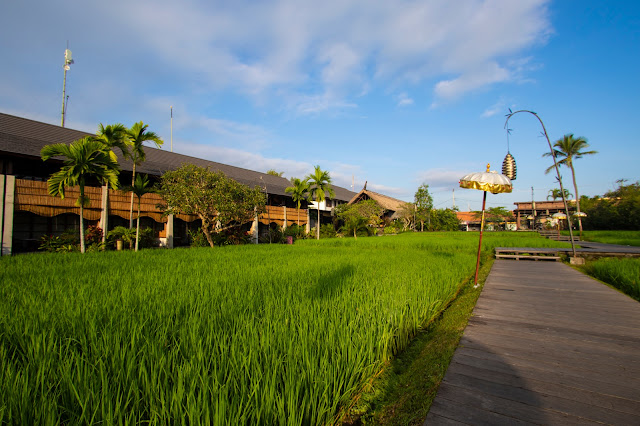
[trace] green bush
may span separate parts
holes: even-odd
[[[202,231],[200,227],[195,230],[187,230],[188,239],[190,247],[208,247],[209,245],[208,241],[207,241],[206,237]]]
[[[43,235],[41,238],[41,243],[38,249],[49,252],[70,252],[79,250],[79,230],[75,228],[70,228],[65,230],[59,235]]]
[[[320,226],[320,238],[336,238],[337,236],[337,232],[334,227],[333,224],[325,224]]]

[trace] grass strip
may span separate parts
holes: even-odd
[[[486,279],[494,262],[493,256],[486,256],[480,269],[479,280],[481,286],[477,289],[473,289],[473,277],[467,280],[454,300],[429,326],[419,332],[408,347],[387,364],[384,370],[372,380],[358,397],[356,402],[349,412],[342,420],[342,425],[422,425],[466,327]]]
[[[592,261],[588,261],[580,270],[595,278],[612,286],[636,300],[640,301],[640,258],[603,258]]]

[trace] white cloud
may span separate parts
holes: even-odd
[[[507,110],[506,106],[506,102],[502,96],[496,103],[486,109],[481,115],[481,117],[486,118],[492,117],[493,116],[499,113],[505,113]]]
[[[414,100],[408,96],[407,92],[403,92],[396,96],[397,106],[402,107],[409,106],[414,104]]]
[[[522,51],[537,43],[544,43],[550,33],[546,0],[459,0],[453,6],[449,0],[438,0],[395,3],[360,0],[330,0],[326,2],[291,0],[221,2],[150,0],[131,3],[116,0],[98,7],[109,17],[114,34],[142,42],[145,54],[158,55],[167,67],[179,69],[183,79],[199,81],[213,88],[231,88],[256,98],[285,93],[290,97],[312,99],[305,104],[292,106],[302,112],[314,112],[353,104],[352,97],[358,96],[372,84],[383,86],[428,83],[434,78],[441,78],[434,88],[435,98],[447,101],[459,98],[467,93],[497,82],[511,81],[526,70],[517,64]],[[124,44],[122,49],[134,49]]]
[[[489,63],[478,67],[471,73],[466,73],[457,78],[450,80],[445,80],[438,82],[435,86],[434,91],[437,98],[445,100],[454,100],[469,92],[473,91],[477,89],[491,84],[508,80],[511,76],[510,72],[496,63]]]
[[[446,189],[457,188],[459,185],[459,179],[469,173],[469,171],[463,171],[441,168],[434,168],[417,173],[417,180],[422,183],[423,182],[430,186],[430,188]]]
[[[293,177],[303,177],[312,171],[313,167],[310,163],[279,158],[269,158],[259,154],[231,148],[185,142],[179,142],[175,144],[175,151],[187,155],[251,170],[265,172],[271,168],[279,172],[284,170],[284,176],[288,178]]]

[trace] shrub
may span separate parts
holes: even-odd
[[[187,230],[188,239],[190,247],[208,247],[209,245],[205,235],[200,228],[193,230]]]
[[[77,248],[79,245],[78,229],[72,228],[64,230],[61,234],[56,236],[52,235],[43,235],[41,238],[41,243],[39,247],[40,250],[51,252],[64,252],[75,251],[73,247]]]
[[[333,225],[334,224],[325,224],[320,226],[320,237],[323,238],[335,238],[337,237],[337,233]]]

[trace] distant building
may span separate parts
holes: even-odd
[[[514,213],[518,230],[525,229],[533,229],[535,230],[543,228],[547,222],[553,220],[551,216],[555,213],[561,212],[565,213],[564,204],[562,200],[557,201],[538,201],[518,202],[514,203],[516,206]],[[569,207],[575,204],[575,200],[567,200]]]
[[[39,154],[43,146],[55,143],[70,143],[91,134],[6,114],[0,113],[0,212],[0,237],[3,255],[20,252],[36,250],[43,235],[57,235],[70,228],[78,228],[79,215],[72,189],[64,200],[47,195],[46,181],[52,173],[58,170],[63,161],[55,159],[43,162]],[[281,177],[145,146],[146,161],[136,168],[136,173],[148,174],[151,181],[157,181],[164,172],[176,169],[187,163],[224,172],[228,177],[251,187],[259,186],[268,194],[267,211],[257,218],[252,227],[256,237],[269,226],[286,226],[298,221],[294,202],[284,188],[292,185],[288,179]],[[88,225],[95,224],[108,231],[118,225],[129,226],[129,194],[102,188],[98,182],[88,183],[87,194],[90,199],[90,206],[83,211]],[[187,244],[187,231],[199,227],[199,219],[190,215],[163,216],[156,206],[161,201],[158,195],[150,194],[144,196],[141,214],[141,226],[153,228],[156,235],[162,243],[170,246]],[[320,208],[324,215],[337,203],[346,203],[355,196],[355,192],[333,185],[336,196]],[[119,157],[120,168],[120,182],[123,186],[131,184],[132,163]],[[313,226],[313,213],[310,225],[306,202],[300,215],[301,226]]]

